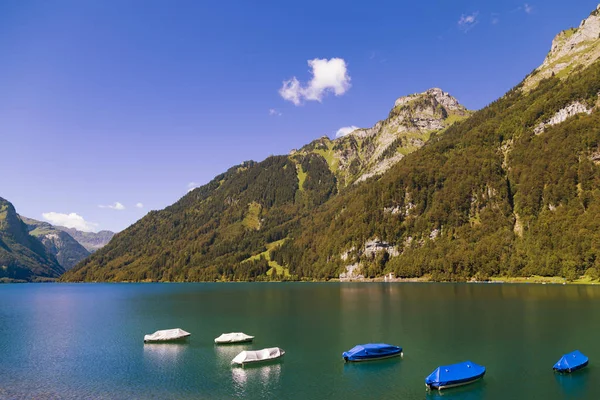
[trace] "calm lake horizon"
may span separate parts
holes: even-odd
[[[600,286],[582,285],[435,283],[289,283],[165,283],[23,284],[0,284],[0,399],[400,399],[427,399],[434,398],[479,400],[600,398],[600,350],[597,337],[600,327]],[[485,378],[474,384],[441,392],[426,392],[424,380],[437,366],[469,360],[487,367]],[[366,363],[344,364],[341,354],[356,344],[382,342],[404,347],[404,357]],[[282,362],[258,367],[236,368],[229,363],[242,350],[281,347],[286,353]],[[590,358],[590,366],[570,375],[556,375],[551,367],[563,354],[578,349]],[[180,328],[192,333],[187,344],[143,344],[143,335],[170,328]],[[253,344],[216,346],[213,339],[225,332],[242,332],[255,336]]]

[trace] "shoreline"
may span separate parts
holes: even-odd
[[[503,276],[491,277],[486,280],[476,280],[473,278],[466,281],[439,281],[433,280],[428,277],[412,278],[387,278],[381,277],[375,278],[341,279],[335,279],[329,280],[336,282],[379,282],[392,283],[396,282],[403,283],[468,283],[491,284],[542,284],[565,285],[596,285],[600,284],[600,280],[592,280],[591,278],[584,276],[573,281],[569,281],[561,277],[547,277],[534,275],[527,277],[513,277]]]
[[[327,280],[303,280],[271,281],[169,281],[120,281],[64,282],[59,280],[55,281],[34,281],[32,282],[0,280],[0,285],[4,284],[19,283],[42,283],[49,284],[56,283],[60,284],[83,283],[109,283],[113,284],[134,283],[274,283],[297,282],[320,283],[459,283],[482,284],[532,284],[573,285],[600,285],[600,280],[593,280],[586,276],[581,277],[573,281],[568,281],[564,278],[560,277],[547,277],[541,276],[519,277],[509,277],[505,276],[491,277],[486,280],[477,280],[473,279],[466,281],[439,281],[433,280],[428,276],[417,278],[388,278],[384,277],[370,278],[358,278],[344,279],[334,278]]]

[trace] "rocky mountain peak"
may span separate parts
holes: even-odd
[[[600,57],[600,4],[586,19],[581,21],[580,25],[576,28],[572,28],[561,32],[556,36],[552,42],[551,48],[542,65],[526,78],[524,85],[525,89],[529,90],[535,86],[543,79],[551,76],[566,77],[577,66],[587,67]]]
[[[9,234],[13,236],[16,241],[29,243],[28,242],[30,239],[26,233],[25,229],[22,229],[21,222],[18,217],[15,209],[13,205],[8,201],[0,197],[0,233]]]
[[[379,121],[370,128],[359,128],[332,141],[327,138],[321,138],[302,148],[299,153],[317,152],[326,158],[330,167],[334,171],[341,186],[363,181],[371,177],[380,175],[408,154],[423,146],[434,133],[439,133],[454,123],[469,116],[470,112],[451,95],[439,88],[432,88],[424,92],[412,94],[398,98],[386,119]]]
[[[395,108],[399,106],[405,105],[420,99],[428,99],[433,100],[436,104],[439,104],[445,108],[450,111],[466,111],[465,107],[460,104],[457,99],[452,96],[448,93],[439,88],[433,88],[421,93],[416,93],[398,98],[395,102],[394,107]]]

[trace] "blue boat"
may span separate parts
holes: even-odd
[[[367,344],[358,345],[347,351],[342,354],[345,361],[350,362],[355,362],[376,360],[403,355],[401,347],[382,343],[374,344],[371,343]]]
[[[559,361],[553,366],[554,371],[566,373],[570,373],[583,368],[588,365],[589,360],[588,357],[583,354],[578,350],[573,351],[573,352],[563,355]]]
[[[439,367],[430,374],[425,380],[426,387],[429,389],[439,389],[437,390],[465,385],[476,381],[482,378],[486,372],[486,368],[470,361],[466,361],[460,363]]]

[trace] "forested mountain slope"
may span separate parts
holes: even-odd
[[[343,167],[325,138],[289,156],[272,157],[260,163],[249,162],[234,168],[162,211],[154,212],[115,237],[111,243],[63,276],[65,280],[253,280],[285,277],[327,279],[336,277],[351,266],[371,278],[391,271],[402,277],[428,276],[437,280],[462,280],[504,274],[518,276],[536,274],[574,278],[585,273],[597,277],[600,260],[600,115],[597,108],[600,89],[600,62],[587,59],[583,65],[579,56],[569,58],[568,50],[561,56],[563,73],[535,79],[536,71],[509,93],[467,119],[440,130],[412,152],[408,152],[370,179],[360,178],[376,170],[373,151],[370,158],[353,169]],[[587,29],[600,22],[595,12],[579,28]],[[359,132],[344,139],[344,153],[355,141],[363,135]],[[590,37],[586,45],[594,49],[599,39]]]
[[[224,279],[275,279],[289,275],[288,269],[269,259],[270,251],[279,246],[303,216],[309,216],[313,210],[345,190],[352,184],[380,174],[456,122],[471,114],[451,96],[439,89],[432,89],[426,92],[399,98],[387,118],[369,129],[360,129],[344,137],[333,140],[321,138],[287,156],[273,156],[259,163],[250,161],[234,167],[208,184],[189,193],[173,205],[163,210],[152,212],[131,227],[116,235],[110,243],[62,279],[69,280],[201,280]]]
[[[332,277],[344,270],[345,266],[358,263],[368,277],[392,271],[401,277],[417,277],[428,273],[436,280],[458,280],[502,274],[519,276],[537,274],[574,278],[597,266],[600,255],[600,117],[596,104],[600,87],[600,63],[594,63],[590,68],[563,81],[555,77],[542,81],[538,87],[525,96],[519,87],[462,123],[449,128],[445,134],[419,151],[408,156],[377,181],[373,181],[331,201],[299,225],[291,235],[295,239],[287,241],[271,256],[275,261],[289,266],[292,273],[301,276]],[[576,101],[587,109],[555,125],[546,124]],[[384,244],[369,252],[365,245],[375,239]],[[533,132],[544,125],[543,133]]]
[[[5,199],[0,198],[0,280],[19,281],[28,281],[51,278],[57,278],[64,270],[53,255],[49,253],[41,242],[29,234],[26,224],[21,221],[13,205]]]

